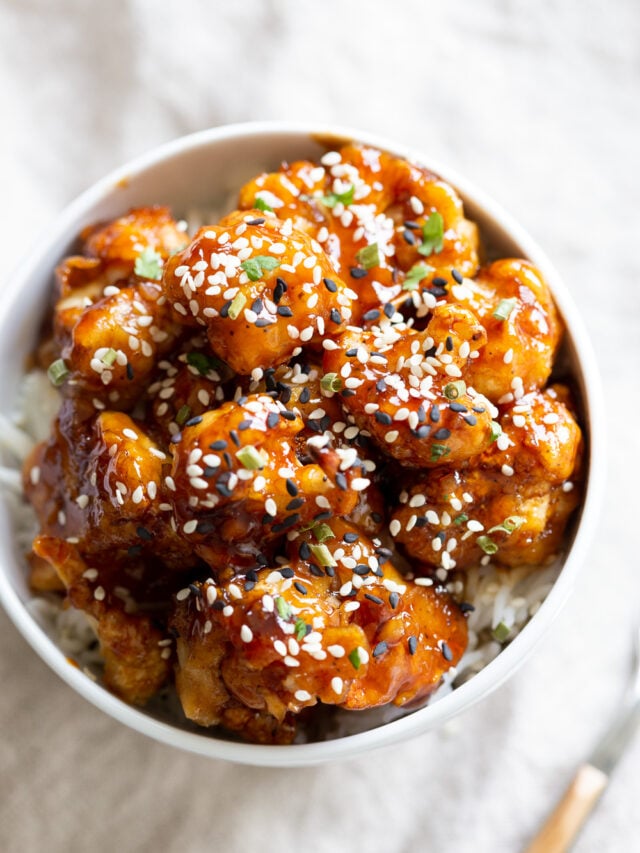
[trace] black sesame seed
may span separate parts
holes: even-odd
[[[343,537],[343,541],[350,544],[358,541],[359,535],[353,532],[346,532]]]
[[[308,560],[311,554],[311,551],[308,542],[302,542],[299,548],[299,554],[300,558],[304,560]]]
[[[331,518],[333,514],[331,510],[327,510],[316,514],[313,518],[314,521],[317,522]]]
[[[280,569],[280,573],[284,579],[289,579],[294,577],[294,571],[289,567],[284,567]]]
[[[473,426],[477,424],[477,419],[474,415],[470,414],[463,416],[464,421],[471,426]]]
[[[432,357],[436,355],[437,348],[435,345],[429,349],[425,351],[424,356],[426,358]]]
[[[194,417],[185,422],[185,426],[188,427],[194,426],[200,424],[202,421],[202,416],[197,415],[199,416],[194,416]]]
[[[388,413],[381,411],[375,411],[375,420],[384,425],[390,425],[392,422],[392,418]]]
[[[279,398],[284,405],[287,405],[291,399],[292,391],[290,387],[284,384],[279,382],[276,387],[279,393]]]
[[[286,487],[287,491],[292,497],[296,497],[298,494],[298,488],[293,480],[287,477],[286,482]]]
[[[382,523],[383,518],[382,517],[378,512],[373,511],[372,513],[371,511],[371,517],[374,522],[374,523],[378,524]]]
[[[390,303],[385,303],[383,307],[383,311],[385,315],[389,320],[395,313],[395,307]]]
[[[372,653],[373,657],[378,657],[385,653],[388,649],[386,641],[380,641],[375,647]]]
[[[426,420],[426,415],[424,407],[421,403],[417,411],[418,422],[419,420],[420,424]]]
[[[443,641],[441,649],[443,657],[449,662],[453,659],[453,654],[446,642]]]
[[[252,421],[248,419],[244,419],[246,420],[241,421],[238,426],[239,431],[244,431],[252,426]]]
[[[484,413],[487,410],[483,407],[479,407],[476,406],[472,407],[473,412],[480,414]]]
[[[302,595],[306,595],[308,591],[306,587],[301,583],[299,581],[295,581],[294,586]]]
[[[358,351],[357,347],[353,347],[346,351],[345,354],[346,357],[351,358],[356,356]]]
[[[451,411],[462,413],[466,413],[469,409],[461,403],[452,402],[448,405]]]
[[[380,315],[380,310],[376,309],[371,309],[364,314],[362,319],[366,322],[371,322],[379,319]]]
[[[345,397],[346,398],[350,397],[355,396],[356,393],[355,390],[346,388],[341,391],[341,396]]]
[[[334,293],[338,291],[337,285],[332,279],[328,278],[323,278],[323,282],[326,288],[329,292]]]
[[[251,310],[256,314],[260,314],[263,309],[263,301],[259,297],[254,300],[251,306]]]
[[[229,469],[233,467],[233,461],[231,455],[226,450],[223,454],[223,458],[225,462],[225,463]]]
[[[430,425],[421,425],[416,431],[416,436],[421,439],[426,438],[429,434],[431,429]]]
[[[277,315],[284,317],[292,317],[293,313],[292,309],[288,306],[280,305],[277,309]]]
[[[356,279],[360,279],[366,277],[368,273],[368,270],[358,267],[352,267],[350,270],[350,275]]]
[[[417,652],[417,638],[414,636],[410,636],[408,639],[408,646],[410,654],[413,655]]]
[[[324,569],[326,576],[333,578],[335,575],[335,571],[333,566],[325,566]]]
[[[338,488],[344,491],[348,490],[347,489],[347,480],[345,474],[341,472],[337,472],[335,476],[335,482]]]
[[[405,220],[403,224],[405,228],[413,229],[415,230],[419,230],[421,229],[421,225],[417,222],[412,220]]]
[[[126,375],[128,380],[133,380],[134,378],[134,371],[132,365],[129,363],[127,363],[126,368]]]
[[[461,602],[459,606],[462,613],[464,614],[475,611],[475,606],[470,603],[466,602]]]
[[[298,497],[300,498],[295,498],[290,501],[286,506],[286,511],[291,511],[299,509],[304,503],[304,498]]]
[[[430,411],[430,418],[433,423],[437,423],[440,419],[440,410],[438,406],[434,404]]]
[[[445,428],[441,428],[433,434],[433,438],[437,440],[445,440],[449,438],[451,434],[451,431]]]
[[[403,237],[406,242],[410,245],[415,245],[417,241],[415,236],[411,230],[407,229],[403,232]]]
[[[265,223],[265,218],[254,218],[256,219],[249,220],[245,223],[248,225],[253,225],[255,226],[260,225]]]
[[[399,602],[400,597],[398,593],[396,592],[391,592],[389,596],[389,603],[392,609],[396,608]]]
[[[463,277],[462,275],[457,269],[453,268],[451,273],[453,278],[458,284],[462,284],[463,282]]]
[[[227,440],[221,439],[213,442],[209,444],[209,448],[213,450],[218,451],[226,449],[227,445]]]
[[[367,599],[378,605],[382,605],[384,603],[382,599],[379,597],[373,594],[369,593],[365,593],[363,597]]]
[[[333,307],[330,312],[330,318],[333,323],[337,325],[341,324],[343,320],[342,316],[338,310]]]
[[[220,599],[218,599],[212,604],[212,609],[216,611],[222,611],[226,605],[224,601]]]
[[[230,430],[230,436],[233,442],[236,446],[240,446],[240,440],[238,434],[236,430]]]
[[[171,443],[175,444],[179,443],[182,439],[182,433],[178,432],[173,435],[172,434],[171,439],[170,438]]]
[[[142,526],[138,526],[136,532],[139,538],[145,541],[150,541],[154,538],[154,534]]]
[[[305,404],[309,402],[310,398],[310,389],[306,386],[302,391],[299,397],[299,403]]]
[[[201,597],[202,593],[200,587],[195,584],[191,583],[187,586],[196,597]]]
[[[440,277],[434,277],[432,280],[432,284],[436,286],[437,287],[445,287],[449,284],[448,283],[447,279]]]
[[[249,592],[250,591],[256,586],[256,581],[247,580],[245,583],[244,587],[245,591]]]
[[[309,569],[311,574],[316,577],[324,577],[324,572],[319,566],[312,562],[309,565]]]
[[[257,328],[263,328],[271,325],[276,321],[270,318],[258,318],[253,325]]]
[[[354,574],[362,576],[366,576],[370,571],[370,567],[366,564],[357,564],[353,570]]]
[[[281,417],[289,421],[293,421],[296,420],[296,413],[288,410],[284,410],[280,412]]]
[[[451,335],[448,335],[445,342],[445,347],[448,352],[452,352],[454,346],[453,339]]]
[[[230,309],[231,304],[231,300],[227,300],[222,306],[220,310],[220,316],[224,318],[228,317],[229,307]]]
[[[217,482],[215,486],[216,490],[224,497],[231,497],[232,491],[228,486],[222,483]]]
[[[386,392],[387,388],[386,384],[384,380],[385,379],[379,379],[376,383],[376,389],[379,393],[383,393]]]

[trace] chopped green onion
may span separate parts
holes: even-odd
[[[477,543],[482,550],[483,550],[485,554],[491,555],[495,554],[498,550],[498,545],[486,535],[482,535],[477,538]]]
[[[322,543],[331,538],[335,538],[333,531],[329,525],[325,524],[317,524],[311,529],[318,542]]]
[[[337,563],[328,547],[323,544],[313,544],[309,546],[311,552],[321,566],[336,566]]]
[[[247,299],[243,292],[239,292],[234,298],[231,303],[228,310],[228,317],[232,320],[236,320],[246,304]]]
[[[492,444],[502,433],[502,429],[500,424],[495,421],[491,421],[491,427],[490,440]]]
[[[431,447],[431,461],[436,461],[441,458],[448,455],[450,453],[450,449],[447,445],[439,444],[433,444]]]
[[[265,201],[260,197],[256,195],[253,205],[254,209],[257,209],[264,212],[272,212],[273,208]]]
[[[502,524],[494,526],[487,531],[489,533],[500,531],[510,534],[522,526],[525,522],[525,518],[518,516],[512,516],[505,518]]]
[[[256,470],[264,468],[268,460],[263,452],[258,451],[253,445],[246,445],[236,452],[236,457],[243,467],[249,470]]]
[[[186,356],[186,360],[188,364],[196,368],[200,374],[204,376],[211,370],[216,370],[222,367],[223,363],[217,358],[198,351],[191,351]]]
[[[191,414],[191,408],[187,405],[183,405],[179,410],[176,416],[176,423],[181,426],[188,420]]]
[[[50,365],[47,372],[50,380],[55,387],[60,386],[64,381],[70,372],[66,364],[63,359],[58,359],[53,362]]]
[[[108,366],[112,366],[116,360],[117,354],[116,350],[112,348],[109,348],[102,358],[101,361]]]
[[[378,245],[377,243],[372,243],[359,250],[356,254],[357,261],[367,270],[379,266],[380,262],[380,257]]]
[[[418,262],[407,273],[403,286],[403,290],[408,291],[416,290],[420,282],[436,270],[426,263]]]
[[[361,661],[358,646],[348,655],[349,662],[350,661],[354,668],[354,669],[358,670],[361,664]]]
[[[275,257],[264,255],[258,255],[241,262],[241,267],[247,274],[251,281],[258,281],[262,276],[265,271],[271,271],[278,267],[281,263]]]
[[[422,242],[417,251],[422,255],[427,257],[433,253],[440,253],[443,247],[444,225],[443,219],[440,213],[436,211],[432,213],[422,227]]]
[[[493,631],[493,636],[496,641],[502,643],[506,640],[510,633],[511,629],[504,622],[500,622]]]
[[[342,193],[329,192],[326,196],[320,198],[321,203],[330,208],[332,208],[338,203],[342,203],[344,206],[348,206],[353,203],[355,188],[352,184],[347,190]]]
[[[294,628],[296,639],[299,641],[305,637],[308,632],[308,624],[301,618],[297,618],[295,624]]]
[[[496,309],[493,313],[493,317],[498,320],[503,321],[509,317],[517,302],[517,297],[506,299],[501,299]]]
[[[337,392],[341,390],[343,382],[336,372],[324,374],[320,382],[322,390],[333,392]]]
[[[278,614],[283,620],[290,620],[293,614],[291,607],[284,597],[278,595],[275,599],[275,603]]]
[[[444,388],[444,395],[450,400],[454,400],[466,393],[466,384],[462,379],[448,383]]]
[[[468,521],[469,516],[465,513],[460,513],[453,521],[455,525],[460,525]]]
[[[143,278],[153,280],[160,280],[162,277],[162,257],[155,250],[150,247],[146,247],[142,252],[135,260],[134,269],[135,274]]]

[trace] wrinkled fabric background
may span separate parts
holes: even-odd
[[[347,762],[304,770],[270,770],[239,767],[183,754],[129,731],[86,703],[47,669],[0,613],[0,848],[4,851],[331,851],[481,853],[522,850],[619,704],[630,665],[632,627],[640,612],[637,547],[640,326],[639,178],[640,124],[640,6],[636,0],[542,0],[529,4],[500,0],[444,2],[363,0],[204,2],[4,0],[0,4],[0,241],[5,275],[70,199],[108,170],[159,143],[191,131],[231,121],[271,118],[332,121],[386,134],[450,164],[493,194],[543,244],[565,277],[593,339],[606,391],[609,435],[608,484],[591,554],[573,599],[533,657],[506,686],[442,731]],[[640,820],[640,738],[628,752],[576,847],[578,853],[636,850]]]

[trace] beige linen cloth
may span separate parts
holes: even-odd
[[[124,728],[85,702],[48,670],[0,612],[0,850],[8,853],[134,851],[326,851],[490,853],[520,851],[616,709],[630,663],[630,634],[638,612],[638,482],[640,478],[640,221],[640,6],[636,0],[542,0],[529,4],[501,0],[434,2],[236,0],[232,2],[125,0],[95,3],[78,0],[3,0],[0,5],[0,233],[4,276],[65,204],[109,169],[169,138],[209,126],[239,120],[275,118],[329,120],[389,135],[453,166],[487,189],[535,235],[558,265],[591,332],[605,385],[609,434],[609,477],[600,522],[575,595],[535,654],[506,686],[441,731],[346,762],[304,770],[250,769],[183,754]],[[640,827],[640,738],[630,749],[575,849],[580,853],[637,850]]]

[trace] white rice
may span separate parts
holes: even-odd
[[[468,647],[457,668],[450,670],[429,702],[436,701],[476,674],[500,653],[503,645],[492,636],[498,626],[504,631],[509,630],[507,643],[518,634],[541,605],[559,574],[561,562],[560,555],[545,567],[502,570],[490,564],[467,571],[463,590],[456,586],[456,597],[472,604],[475,609],[468,616],[469,641]],[[34,512],[23,502],[20,469],[24,460],[35,443],[46,438],[59,404],[59,396],[43,371],[33,371],[25,377],[16,417],[12,421],[0,414],[0,486],[15,525],[16,539],[21,551],[28,553],[37,528]],[[101,661],[94,631],[85,614],[63,605],[60,597],[40,595],[27,601],[26,607],[32,617],[65,655],[75,661],[90,679],[100,681]],[[393,706],[356,713],[338,712],[322,735],[323,739],[340,737],[378,726],[409,713]],[[149,713],[185,729],[203,731],[184,719],[173,690],[165,691],[147,707]],[[26,578],[28,568],[25,560],[24,569]]]

